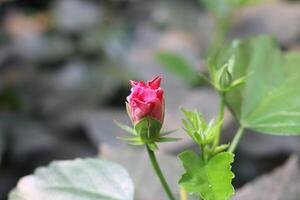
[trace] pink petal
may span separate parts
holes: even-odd
[[[129,80],[130,83],[132,87],[135,87],[138,83],[138,82],[133,80]]]
[[[162,79],[160,75],[157,76],[151,80],[147,82],[147,84],[150,88],[154,89],[158,89],[159,88],[161,83],[161,79]]]
[[[164,100],[163,93],[164,95],[164,93],[163,89],[160,88],[155,91],[156,93],[157,98],[161,101],[161,104]]]
[[[138,86],[142,87],[146,86],[145,82],[141,81],[137,81],[131,80],[129,81],[131,85],[133,88]]]
[[[152,89],[145,88],[141,90],[139,94],[139,99],[145,102],[149,102],[148,103],[155,101],[155,100],[157,97],[156,92]]]
[[[154,118],[162,122],[163,122],[164,118],[164,104],[162,102],[161,103],[159,99],[156,99],[156,101],[152,103],[151,109],[151,113],[149,115]]]
[[[131,106],[133,118],[136,120],[138,120],[149,114],[150,108],[150,104],[148,104],[137,99],[132,99],[131,102]]]

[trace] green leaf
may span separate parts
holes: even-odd
[[[15,190],[12,191],[9,196],[9,200],[54,200],[52,199],[61,200],[133,200],[134,186],[127,172],[124,168],[117,164],[110,162],[97,159],[77,159],[73,161],[64,161],[54,162],[48,167],[42,167],[37,169],[33,175],[26,176],[20,180]]]
[[[198,0],[201,2],[205,5],[206,8],[217,15],[223,16],[227,14],[233,10],[235,8],[242,7],[240,6],[254,5],[270,1],[277,1],[275,0]]]
[[[233,154],[228,152],[223,152],[218,154],[213,157],[205,164],[202,159],[192,151],[186,151],[178,155],[180,160],[181,160],[186,171],[179,180],[179,184],[189,192],[198,194],[205,200],[228,200],[234,193],[234,189],[232,185],[231,186],[231,181],[234,177],[234,175],[231,171],[231,165],[229,164],[233,162]]]
[[[205,164],[203,161],[198,155],[191,151],[186,151],[178,155],[181,160],[186,171],[179,180],[179,184],[186,189],[189,193],[195,193],[201,196],[205,200],[229,200],[234,193],[234,189],[230,181],[234,178],[234,174],[231,171],[231,164],[234,159],[234,154],[227,152],[223,152],[218,154],[213,157]]]
[[[230,92],[226,96],[226,100],[229,107],[235,116],[245,128],[249,128],[261,132],[282,135],[300,135],[300,129],[300,67],[299,63],[300,55],[295,53],[284,54],[280,50],[278,43],[272,38],[264,36],[260,36],[255,38],[243,41],[234,41],[231,45],[220,51],[218,55],[214,58],[213,64],[218,68],[234,54],[236,61],[233,70],[233,78],[235,79],[246,76],[246,83]]]
[[[157,58],[158,60],[166,69],[180,77],[185,81],[192,86],[194,86],[201,85],[204,81],[202,76],[199,71],[198,71],[191,66],[181,55],[175,53],[167,52],[161,52],[157,54]]]
[[[7,138],[5,133],[3,129],[0,129],[0,166],[2,163],[2,157],[6,147]]]

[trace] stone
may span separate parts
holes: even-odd
[[[241,9],[239,9],[233,17],[234,21],[233,23],[233,27],[231,31],[231,37],[234,38],[246,37],[255,35],[260,34],[269,34],[275,36],[279,40],[281,44],[290,45],[297,41],[300,33],[300,3],[282,2],[278,2],[276,3],[268,3],[253,7],[248,7]]]
[[[102,20],[102,13],[100,5],[90,1],[76,0],[69,0],[61,1],[57,0],[53,5],[52,11],[52,15],[55,21],[57,28],[63,32],[69,33],[76,32],[83,32],[99,24]]]
[[[149,159],[148,159],[146,151],[142,148],[131,147],[131,149],[126,148],[119,148],[118,146],[114,146],[102,145],[100,149],[100,158],[116,162],[120,164],[125,167],[128,171],[130,175],[133,180],[135,187],[135,200],[163,200],[167,199],[167,197],[163,190],[157,177],[153,170]],[[178,195],[179,189],[177,183],[180,176],[183,171],[179,160],[174,156],[169,155],[158,152],[157,154],[157,158],[161,166],[163,172],[171,187],[174,194]]]
[[[268,199],[273,200],[298,200],[300,195],[300,183],[299,158],[294,154],[283,166],[278,168],[271,172],[258,178],[252,182],[247,184],[243,187],[237,190],[236,194],[234,195],[233,200],[264,200]]]

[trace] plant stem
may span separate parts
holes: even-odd
[[[214,55],[219,48],[223,45],[227,35],[231,20],[231,14],[228,14],[224,16],[215,16],[216,24],[216,29],[211,43],[208,50],[208,55]]]
[[[220,108],[219,106],[218,121],[219,121],[223,120],[224,116],[225,104],[225,93],[221,92],[220,95],[220,106],[219,104]]]
[[[240,140],[244,133],[244,127],[242,126],[240,126],[232,141],[232,143],[231,143],[229,148],[228,151],[229,152],[233,153],[235,150]]]
[[[225,93],[221,92],[220,95],[220,99],[219,110],[218,114],[217,123],[218,123],[224,119],[225,103]],[[219,145],[219,143],[221,132],[222,127],[221,125],[216,136],[214,140],[213,146],[215,147]]]
[[[181,187],[180,190],[180,200],[188,200],[188,196],[186,190],[185,189]]]
[[[154,153],[155,152],[151,150],[148,146],[149,145],[146,145],[148,154],[153,167],[161,183],[161,184],[163,187],[166,193],[170,200],[175,200],[175,198],[170,189],[166,180],[163,175],[158,163],[156,157]]]

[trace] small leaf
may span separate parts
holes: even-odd
[[[201,159],[198,155],[191,151],[186,151],[178,155],[180,160],[181,160],[186,171],[179,180],[179,184],[189,192],[192,193],[196,193],[206,200],[229,200],[234,193],[234,189],[231,182],[234,177],[234,175],[231,170],[231,165],[229,165],[233,162],[234,154],[227,152],[223,152],[218,154],[213,157],[206,163]]]
[[[134,191],[133,184],[128,174],[124,168],[117,164],[99,159],[77,159],[73,161],[62,161],[54,162],[47,167],[38,168],[33,175],[26,176],[20,180],[15,190],[12,191],[9,196],[9,200],[54,200],[52,199],[61,200],[133,200],[133,195]]]
[[[114,122],[118,127],[127,132],[133,135],[137,135],[136,131],[132,128],[115,120],[114,121]]]

